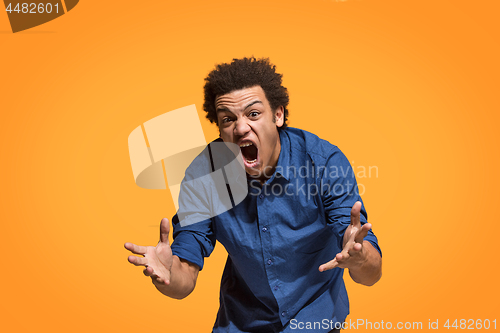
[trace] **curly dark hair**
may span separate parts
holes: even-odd
[[[204,92],[204,103],[203,107],[206,112],[206,118],[212,123],[217,123],[217,117],[215,105],[216,97],[227,94],[233,91],[252,87],[257,85],[261,86],[270,105],[274,113],[279,106],[284,107],[284,122],[281,129],[287,128],[288,109],[289,97],[287,89],[282,84],[282,74],[276,73],[276,66],[270,63],[269,58],[256,59],[255,57],[245,58],[239,59],[235,59],[230,63],[217,64],[214,70],[210,72],[205,79]]]

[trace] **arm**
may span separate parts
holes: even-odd
[[[158,290],[165,295],[177,299],[181,299],[187,296],[194,290],[199,270],[198,266],[180,258],[172,253],[168,237],[170,230],[168,219],[162,219],[160,227],[160,241],[155,247],[151,246],[141,246],[130,243],[125,243],[125,248],[135,254],[141,255],[144,257],[129,256],[128,261],[137,266],[145,266],[144,275],[151,277],[153,283]]]
[[[185,298],[187,296],[194,290],[199,270],[198,266],[178,257],[179,256],[173,255],[173,261],[170,273],[170,278],[169,283],[165,283],[154,278],[153,279],[154,271],[150,266],[146,268],[144,274],[152,277],[152,281],[156,288],[163,294],[172,298],[179,299]]]
[[[376,283],[381,277],[381,257],[378,251],[372,246],[370,242],[363,240],[371,228],[371,224],[367,223],[361,226],[360,219],[361,202],[357,201],[351,209],[351,222],[344,233],[343,244],[343,250],[336,255],[334,259],[320,266],[319,269],[322,272],[337,267],[349,269],[349,273],[352,279],[356,282],[365,285],[370,286]]]
[[[355,266],[349,268],[349,273],[352,279],[356,282],[365,285],[370,286],[374,284],[380,280],[382,274],[381,267],[381,257],[378,251],[373,247],[371,243],[367,241],[363,241],[362,246],[362,252],[366,252],[361,256],[365,258],[359,265]]]

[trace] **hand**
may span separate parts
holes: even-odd
[[[319,271],[321,272],[332,269],[336,267],[352,269],[363,265],[367,261],[366,245],[363,244],[363,240],[371,228],[371,224],[367,223],[362,226],[360,222],[360,218],[361,202],[357,201],[353,206],[351,210],[351,222],[345,232],[343,242],[343,250],[336,255],[334,259],[320,266]]]
[[[160,227],[160,241],[155,247],[151,246],[141,246],[131,243],[125,243],[125,248],[135,254],[141,255],[144,257],[131,256],[127,257],[129,262],[137,266],[145,266],[144,275],[152,277],[152,282],[156,285],[170,285],[171,271],[173,260],[172,253],[168,239],[170,228],[168,219],[164,218],[161,222]]]

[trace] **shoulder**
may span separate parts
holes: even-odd
[[[214,153],[218,153],[221,150],[217,148],[223,144],[223,140],[219,138],[209,143],[209,144],[204,147],[198,147],[191,150],[183,153],[184,155],[178,159],[182,159],[182,163],[185,164],[190,163],[186,165],[185,174],[185,180],[190,180],[202,177],[210,173],[218,167],[214,164],[214,160],[212,156]],[[215,146],[216,151],[213,152]]]
[[[283,130],[280,130],[280,134],[284,134],[289,138],[291,151],[303,155],[307,155],[316,163],[314,164],[322,165],[326,164],[330,159],[335,158],[343,159],[345,156],[338,147],[310,132],[296,128],[289,127]]]

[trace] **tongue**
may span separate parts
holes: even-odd
[[[258,149],[253,145],[251,145],[247,147],[242,147],[241,150],[244,157],[247,161],[252,161],[256,159],[257,157],[257,153]]]

